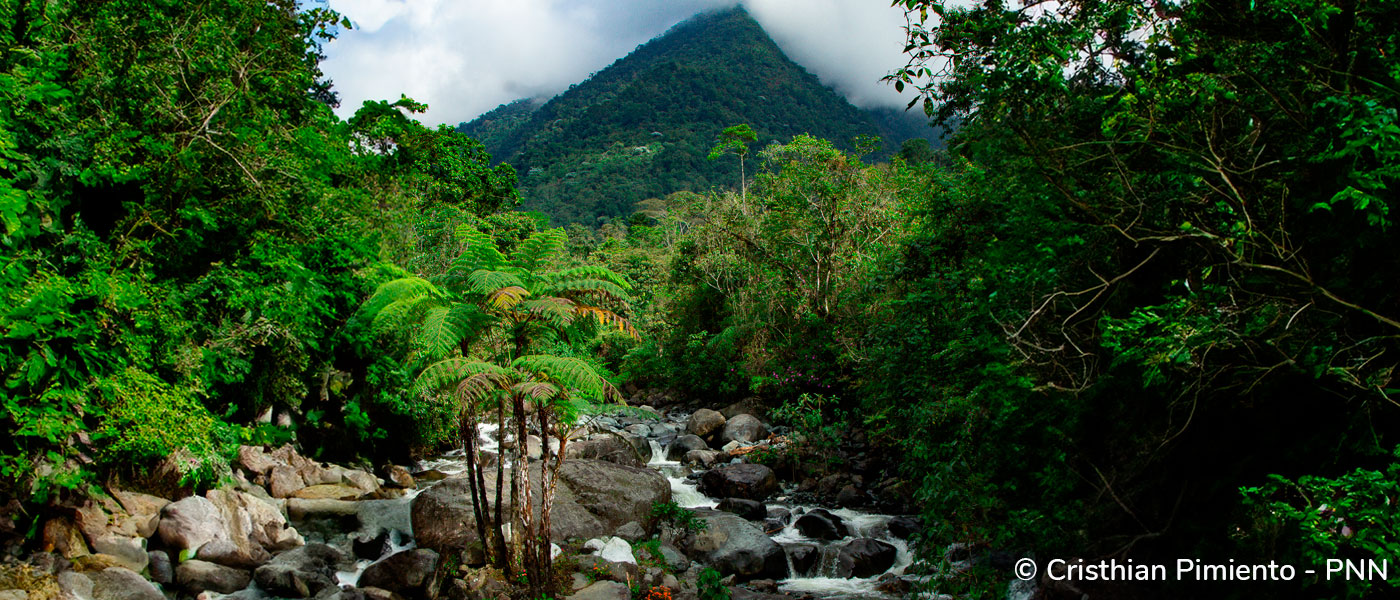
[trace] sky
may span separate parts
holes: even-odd
[[[504,103],[527,97],[547,98],[568,89],[695,13],[735,5],[736,0],[326,0],[329,6],[351,19],[356,26],[325,46],[324,70],[342,99],[340,114],[347,117],[366,100],[393,100],[404,94],[430,107],[419,119],[430,125],[463,123]],[[789,57],[861,107],[903,107],[911,96],[899,94],[878,79],[904,64],[903,12],[885,0],[740,0]]]

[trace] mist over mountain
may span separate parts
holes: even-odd
[[[500,106],[457,129],[483,142],[496,161],[512,164],[519,173],[525,208],[543,211],[560,223],[594,224],[631,213],[635,202],[684,190],[702,192],[739,186],[739,164],[734,158],[706,159],[720,129],[747,122],[759,136],[753,151],[803,133],[830,140],[849,150],[855,137],[874,134],[884,141],[872,158],[888,158],[908,139],[922,136],[938,144],[938,136],[918,111],[907,113],[890,109],[860,110],[787,57],[743,7],[702,14],[680,24],[545,103],[527,98]]]

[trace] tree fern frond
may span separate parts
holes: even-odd
[[[613,301],[627,302],[627,295],[623,288],[607,280],[595,279],[570,279],[547,284],[540,289],[540,294],[555,295],[594,295],[603,297]]]
[[[516,384],[513,388],[515,392],[533,400],[537,403],[546,403],[560,396],[562,391],[559,387],[549,382],[537,381],[527,381]]]
[[[527,313],[537,319],[542,320],[555,327],[565,327],[572,323],[577,313],[576,304],[565,298],[550,296],[547,297],[535,298],[522,301],[517,305],[516,309]]]
[[[487,301],[490,306],[498,310],[506,310],[520,303],[529,293],[526,289],[520,286],[506,286],[490,292],[487,296]]]
[[[583,397],[621,401],[621,394],[587,363],[576,358],[547,355],[526,355],[518,358],[511,363],[512,367],[531,373],[540,380],[557,383],[560,387],[572,390]]]
[[[426,297],[440,297],[444,294],[429,281],[416,277],[406,277],[386,282],[377,287],[374,293],[365,302],[361,307],[359,312],[367,318],[373,319],[378,313],[391,304],[402,300]]]
[[[454,261],[454,267],[460,264],[475,269],[496,269],[508,264],[508,260],[501,252],[490,236],[466,224],[459,224],[455,231],[457,239],[466,245],[463,251]]]
[[[414,391],[421,394],[428,394],[441,390],[450,385],[456,385],[464,379],[478,374],[487,372],[504,373],[506,369],[498,365],[473,358],[459,357],[454,357],[438,361],[424,368],[413,384]]]
[[[535,271],[547,261],[562,250],[567,242],[567,236],[562,228],[557,228],[548,230],[537,231],[518,245],[516,251],[511,254],[510,261],[514,266],[530,271]]]
[[[493,393],[509,389],[516,380],[516,374],[509,370],[497,368],[500,370],[488,370],[475,373],[461,380],[458,384],[455,391],[457,398],[465,403],[474,404],[479,403],[486,399]]]
[[[479,269],[470,273],[466,280],[466,287],[470,292],[478,294],[488,294],[507,287],[517,287],[524,288],[525,284],[520,277],[513,273],[500,270]]]
[[[541,279],[547,283],[551,283],[568,280],[589,279],[604,280],[629,292],[633,288],[623,276],[604,266],[598,265],[584,265],[542,275]]]
[[[409,297],[395,301],[384,307],[375,314],[371,322],[371,330],[381,333],[402,334],[428,310],[441,304],[438,299],[430,297]]]
[[[640,339],[636,330],[629,320],[614,312],[603,308],[581,304],[574,307],[577,313],[583,315],[590,315],[596,318],[602,327],[614,327],[621,332],[634,339]]]

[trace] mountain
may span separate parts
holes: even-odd
[[[482,141],[495,160],[511,163],[520,174],[520,187],[526,208],[550,214],[556,222],[595,225],[607,219],[631,214],[635,202],[683,190],[703,192],[716,188],[737,188],[740,167],[732,156],[710,161],[706,158],[722,128],[747,122],[760,136],[753,150],[806,133],[832,141],[849,150],[856,135],[880,135],[885,142],[876,159],[898,152],[901,142],[917,135],[936,140],[935,130],[922,125],[921,115],[891,110],[861,111],[788,58],[742,7],[695,16],[545,103],[522,99],[496,108],[457,130]]]

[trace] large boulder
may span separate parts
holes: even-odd
[[[93,540],[92,548],[94,552],[109,555],[119,560],[118,565],[138,573],[146,570],[149,562],[146,545],[146,538],[130,537],[109,534]]]
[[[719,510],[732,513],[751,521],[763,521],[767,516],[767,508],[762,502],[738,498],[725,498],[718,503],[716,507]]]
[[[399,593],[411,598],[423,596],[422,590],[436,569],[439,557],[438,553],[428,549],[413,549],[396,553],[370,565],[365,569],[358,582],[359,587],[375,587]]]
[[[629,438],[638,439],[633,436],[621,434],[601,434],[587,439],[572,441],[566,445],[565,455],[569,459],[592,459],[603,460],[629,466],[640,467],[644,465],[649,456],[649,448],[644,452],[640,452],[635,444],[631,443]]]
[[[884,572],[894,565],[897,554],[896,548],[892,545],[882,541],[870,538],[859,538],[852,541],[839,549],[836,564],[836,576],[846,578],[869,578]]]
[[[614,581],[598,581],[565,598],[565,600],[628,600],[632,597],[630,590],[625,584]]]
[[[809,544],[795,544],[785,548],[793,570],[792,576],[811,576],[818,575],[815,571],[819,563],[821,555],[821,549],[817,546]]]
[[[255,496],[242,492],[220,489],[207,491],[207,500],[215,506],[225,527],[226,535],[199,547],[198,558],[229,566],[248,568],[255,567],[269,560],[273,553],[303,545],[305,541],[297,531],[290,527],[278,508]]]
[[[725,441],[735,441],[746,444],[756,442],[766,437],[766,428],[760,420],[749,414],[739,414],[727,420],[722,430],[721,439]]]
[[[153,537],[157,529],[162,509],[171,502],[169,500],[148,494],[127,491],[113,488],[109,491],[129,516],[136,528],[136,536],[146,538]]]
[[[700,491],[712,497],[725,498],[739,498],[762,501],[779,490],[776,476],[770,468],[764,465],[743,463],[722,466],[706,472],[701,478]]]
[[[687,433],[706,439],[711,439],[724,427],[726,420],[724,416],[715,410],[701,408],[689,417],[686,423],[686,429]]]
[[[609,535],[628,522],[644,522],[649,518],[652,503],[670,501],[670,484],[659,472],[643,467],[630,467],[600,460],[566,460],[561,470],[551,515],[551,538],[557,542],[572,538],[589,538]],[[442,481],[413,498],[411,509],[412,528],[419,546],[437,550],[462,549],[481,543],[476,532],[468,481],[464,478],[453,478]],[[487,502],[494,502],[494,477],[487,477]],[[540,465],[532,465],[531,481],[538,485],[540,474]]]
[[[326,589],[336,587],[336,566],[342,559],[340,552],[331,546],[316,543],[304,546],[282,553],[254,571],[254,579],[262,589],[276,596],[292,598],[306,598],[314,596]]]
[[[794,525],[802,535],[808,538],[822,540],[838,540],[848,536],[848,530],[841,518],[824,509],[819,508],[810,511],[798,518]]]
[[[92,600],[165,600],[165,596],[152,584],[141,576],[129,570],[118,567],[110,567],[92,575]]]
[[[206,498],[199,496],[191,496],[167,505],[162,509],[158,530],[159,536],[164,545],[175,550],[196,549],[216,539],[226,539],[228,535],[227,526],[217,506]]]
[[[667,450],[667,460],[678,461],[683,460],[690,451],[709,451],[709,446],[704,440],[695,435],[687,434],[679,437],[672,441]]]
[[[709,511],[696,511],[707,525],[691,539],[685,550],[688,556],[714,568],[724,575],[733,575],[740,581],[759,579],[782,579],[788,576],[787,561],[783,548],[766,535],[759,527],[732,513]]]
[[[205,561],[192,559],[181,563],[175,570],[174,577],[176,583],[193,595],[205,591],[212,591],[223,594],[230,594],[247,587],[252,577],[249,571],[225,566]]]

